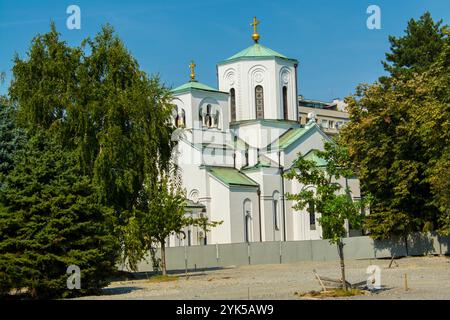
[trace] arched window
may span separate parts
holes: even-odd
[[[283,114],[284,120],[288,120],[288,106],[287,91],[287,87],[285,86],[284,85],[282,90],[283,98]]]
[[[201,126],[204,126],[205,124],[205,118],[202,111],[202,108],[199,108],[199,121]]]
[[[206,107],[201,107],[199,111],[199,115],[202,126],[202,127],[211,128],[219,128],[221,119],[220,111],[217,105],[215,105],[207,104]]]
[[[256,119],[263,119],[264,117],[264,95],[263,88],[261,85],[257,85],[255,88],[255,101],[256,115]]]
[[[245,166],[247,167],[249,164],[249,152],[248,147],[245,151]]]
[[[180,109],[182,110],[177,114],[176,121],[176,126],[179,127],[185,127],[186,122],[186,118],[185,111],[184,109]]]
[[[205,119],[205,126],[210,127],[212,126],[211,108],[211,107],[210,103],[209,105],[208,103],[207,108]]]
[[[250,200],[246,199],[244,202],[244,241],[248,243],[252,241],[252,205]]]
[[[280,211],[279,209],[280,195],[278,191],[275,191],[273,194],[273,208],[274,222],[274,226],[275,230],[280,230]]]
[[[316,230],[316,222],[315,207],[313,202],[310,202],[308,208],[310,223],[310,230]]]
[[[237,121],[236,120],[236,101],[235,90],[236,89],[232,88],[230,90],[230,104],[231,122]]]
[[[212,124],[211,126],[215,128],[219,128],[220,118],[220,112],[218,111],[216,111],[211,115],[212,119]]]
[[[181,112],[182,121],[183,127],[186,126],[186,114],[184,109],[182,109]]]

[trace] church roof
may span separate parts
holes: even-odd
[[[229,186],[245,186],[258,187],[259,185],[258,183],[248,177],[237,169],[229,167],[208,167],[207,169],[211,174],[222,182]]]
[[[177,94],[190,91],[193,90],[199,90],[204,91],[215,92],[226,93],[213,88],[197,81],[190,81],[180,86],[173,89],[172,88],[172,93]]]
[[[260,155],[258,162],[254,165],[252,166],[248,166],[241,169],[244,171],[245,171],[263,168],[277,168],[278,166],[278,164],[273,161],[269,158],[263,155]]]
[[[316,164],[317,167],[324,167],[327,165],[327,161],[325,159],[321,158],[317,155],[318,150],[314,149],[311,149],[307,154],[303,156],[304,159],[312,161]]]
[[[271,150],[276,149],[285,149],[300,138],[302,136],[313,127],[303,127],[301,128],[296,128],[290,129],[278,138],[278,139],[267,146],[267,149]]]
[[[293,59],[290,59],[287,57],[269,48],[257,43],[256,43],[251,46],[241,51],[227,59],[224,61],[226,62],[238,59],[254,58],[263,57],[276,57],[288,60],[297,61]]]

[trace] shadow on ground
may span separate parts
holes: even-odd
[[[127,294],[138,290],[142,290],[144,288],[139,287],[129,286],[125,287],[107,288],[102,289],[102,295],[116,295]]]

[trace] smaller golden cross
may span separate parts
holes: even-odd
[[[261,22],[257,20],[256,16],[255,16],[252,23],[249,25],[253,26],[253,33],[252,37],[255,42],[256,44],[260,38],[260,36],[257,31],[257,27],[260,23]]]
[[[191,60],[191,64],[189,65],[190,71],[191,72],[190,75],[191,81],[195,81],[195,69],[196,65],[193,60],[192,62]]]

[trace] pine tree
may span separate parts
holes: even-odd
[[[4,105],[0,104],[0,190],[2,185],[1,181],[5,175],[6,176],[13,167],[13,159],[14,155],[23,145],[25,141],[25,133],[23,129],[17,127],[14,119],[15,113],[15,109],[6,103],[8,99],[4,98]]]
[[[99,204],[96,190],[88,177],[80,174],[80,168],[73,153],[65,151],[52,135],[39,132],[32,137],[16,159],[14,167],[5,180],[6,187],[1,191],[0,216],[0,291],[2,295],[8,294],[10,290],[26,288],[27,294],[34,298],[66,297],[97,292],[108,283],[108,278],[115,269],[118,247],[110,229],[110,210]],[[78,265],[81,270],[81,290],[68,290],[66,269],[71,265]]]
[[[411,75],[411,72],[421,72],[427,69],[438,60],[445,44],[450,42],[445,33],[446,26],[442,25],[442,20],[435,22],[429,12],[425,12],[418,20],[411,19],[405,31],[405,35],[397,38],[393,36],[389,36],[390,48],[391,52],[386,53],[386,60],[383,64],[386,70],[393,76],[397,76],[402,73]]]

